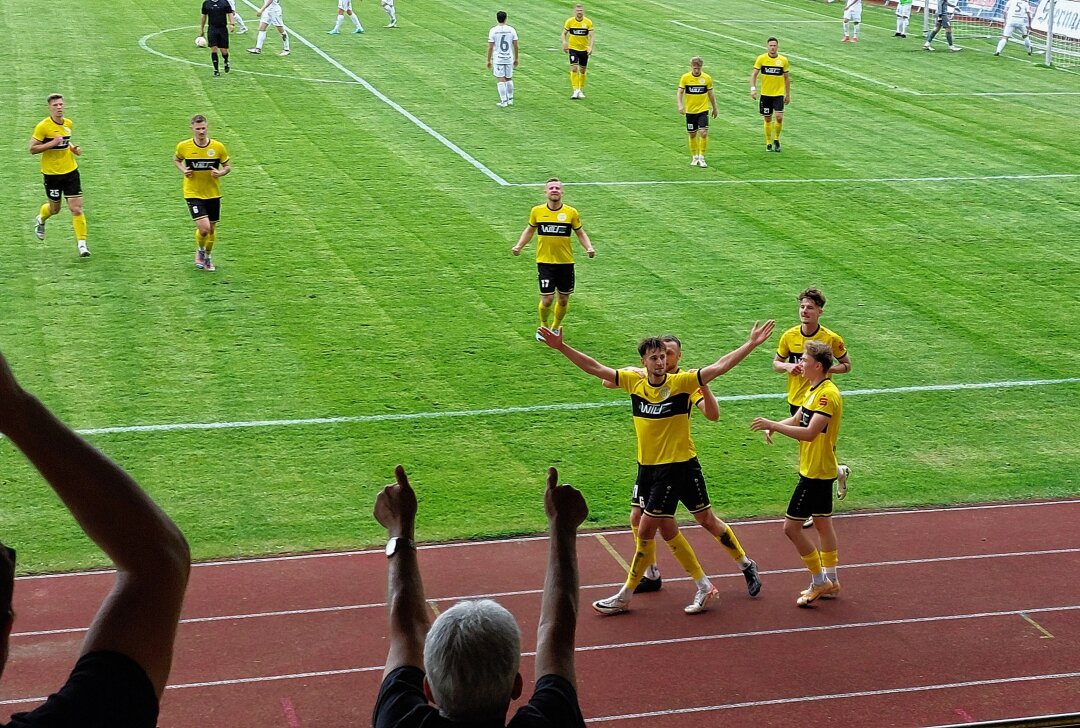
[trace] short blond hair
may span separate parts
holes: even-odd
[[[826,372],[832,367],[834,360],[833,352],[830,345],[822,341],[814,339],[804,342],[803,360],[812,359],[820,363]]]

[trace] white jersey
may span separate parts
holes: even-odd
[[[1030,10],[1030,6],[1027,0],[1009,0],[1006,6],[1006,21],[1012,24],[1026,24]]]
[[[518,41],[518,36],[514,27],[504,24],[500,24],[493,27],[489,32],[488,42],[493,44],[492,61],[493,65],[503,65],[512,64],[514,60],[513,42]]]

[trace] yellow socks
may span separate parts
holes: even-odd
[[[688,147],[690,152],[692,156],[696,157],[699,154],[698,149],[697,138],[693,136],[688,136]]]
[[[680,530],[676,537],[666,542],[669,548],[676,559],[682,566],[687,573],[696,581],[703,579],[705,574],[692,548]]]
[[[538,313],[541,326],[549,328],[549,323],[552,312],[552,306],[544,306],[542,302],[538,306]]]
[[[773,124],[773,138],[778,141],[781,133],[782,127],[782,120],[776,120]]]
[[[578,74],[578,89],[583,91],[586,81],[586,73],[583,71]]]
[[[208,236],[204,235],[197,227],[194,234],[198,249],[205,249]]]
[[[703,156],[708,148],[708,136],[699,137],[699,154]]]
[[[733,559],[741,564],[746,558],[746,554],[730,526],[725,524],[725,532],[716,538]]]
[[[816,549],[807,555],[801,557],[806,567],[814,577],[819,577],[822,572],[820,553]]]
[[[572,90],[577,91],[579,88],[579,73],[572,71],[570,73],[570,78]]]
[[[772,128],[773,126],[771,121],[764,121],[764,132],[766,143],[767,145],[771,145],[773,140],[772,135]]]
[[[216,230],[212,230],[206,237],[206,243],[205,247],[208,254],[212,251],[214,244],[216,240]]]
[[[655,562],[655,554],[656,548],[655,539],[650,539],[646,542],[637,537],[635,554],[623,589],[629,594],[639,585],[648,566]]]
[[[555,329],[559,329],[565,316],[568,308],[568,303],[566,304],[556,302],[554,308],[554,317],[551,328]]]
[[[78,215],[73,215],[72,222],[75,234],[78,241],[85,241],[87,237],[87,222],[84,214],[80,214]]]
[[[42,221],[43,222],[50,218],[53,214],[51,211],[50,205],[47,203],[43,203],[39,211],[39,216]]]
[[[824,551],[820,552],[820,556],[821,564],[826,575],[829,579],[835,582],[837,581],[836,572],[838,561],[838,553],[835,549],[834,551]]]

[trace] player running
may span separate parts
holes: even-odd
[[[195,237],[197,245],[195,267],[211,272],[215,270],[211,255],[216,239],[216,227],[220,218],[221,195],[219,179],[231,172],[231,163],[227,149],[222,143],[209,137],[206,116],[196,115],[191,119],[192,138],[180,142],[175,150],[174,164],[183,176],[183,195],[196,226]]]
[[[87,225],[83,209],[81,180],[76,157],[81,156],[82,150],[80,146],[71,144],[73,125],[72,120],[64,116],[64,97],[60,94],[51,94],[46,98],[50,114],[35,126],[29,144],[29,152],[33,155],[41,155],[40,166],[43,176],[47,200],[41,207],[35,219],[34,232],[39,240],[45,240],[45,223],[51,217],[59,213],[62,197],[66,198],[77,242],[77,251],[82,258],[91,255],[86,243]]]

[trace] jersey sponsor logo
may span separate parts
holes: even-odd
[[[54,150],[64,149],[68,147],[70,143],[70,140],[68,136],[64,136],[62,140],[57,146],[52,148]],[[52,141],[56,137],[48,137],[43,141],[48,142]],[[69,130],[65,129],[65,134],[70,134]]]
[[[185,159],[185,167],[194,171],[205,171],[217,168],[220,166],[220,160],[216,159]]]
[[[705,94],[708,90],[705,85],[687,85],[685,88],[685,92],[689,94]]]
[[[690,414],[690,401],[689,394],[684,393],[666,399],[660,402],[651,402],[637,395],[631,395],[634,416],[646,419],[666,419],[677,416]]]
[[[569,34],[577,36],[587,36],[589,32],[589,28],[579,27],[569,28]]]
[[[819,405],[820,407],[824,407],[828,406],[828,397],[823,395],[819,400]]]
[[[569,237],[571,233],[571,227],[569,223],[561,222],[557,223],[547,222],[540,222],[538,225],[538,231],[541,236],[552,236]]]
[[[784,69],[780,66],[776,66],[766,65],[761,67],[761,72],[765,75],[769,75],[776,76],[783,75]]]

